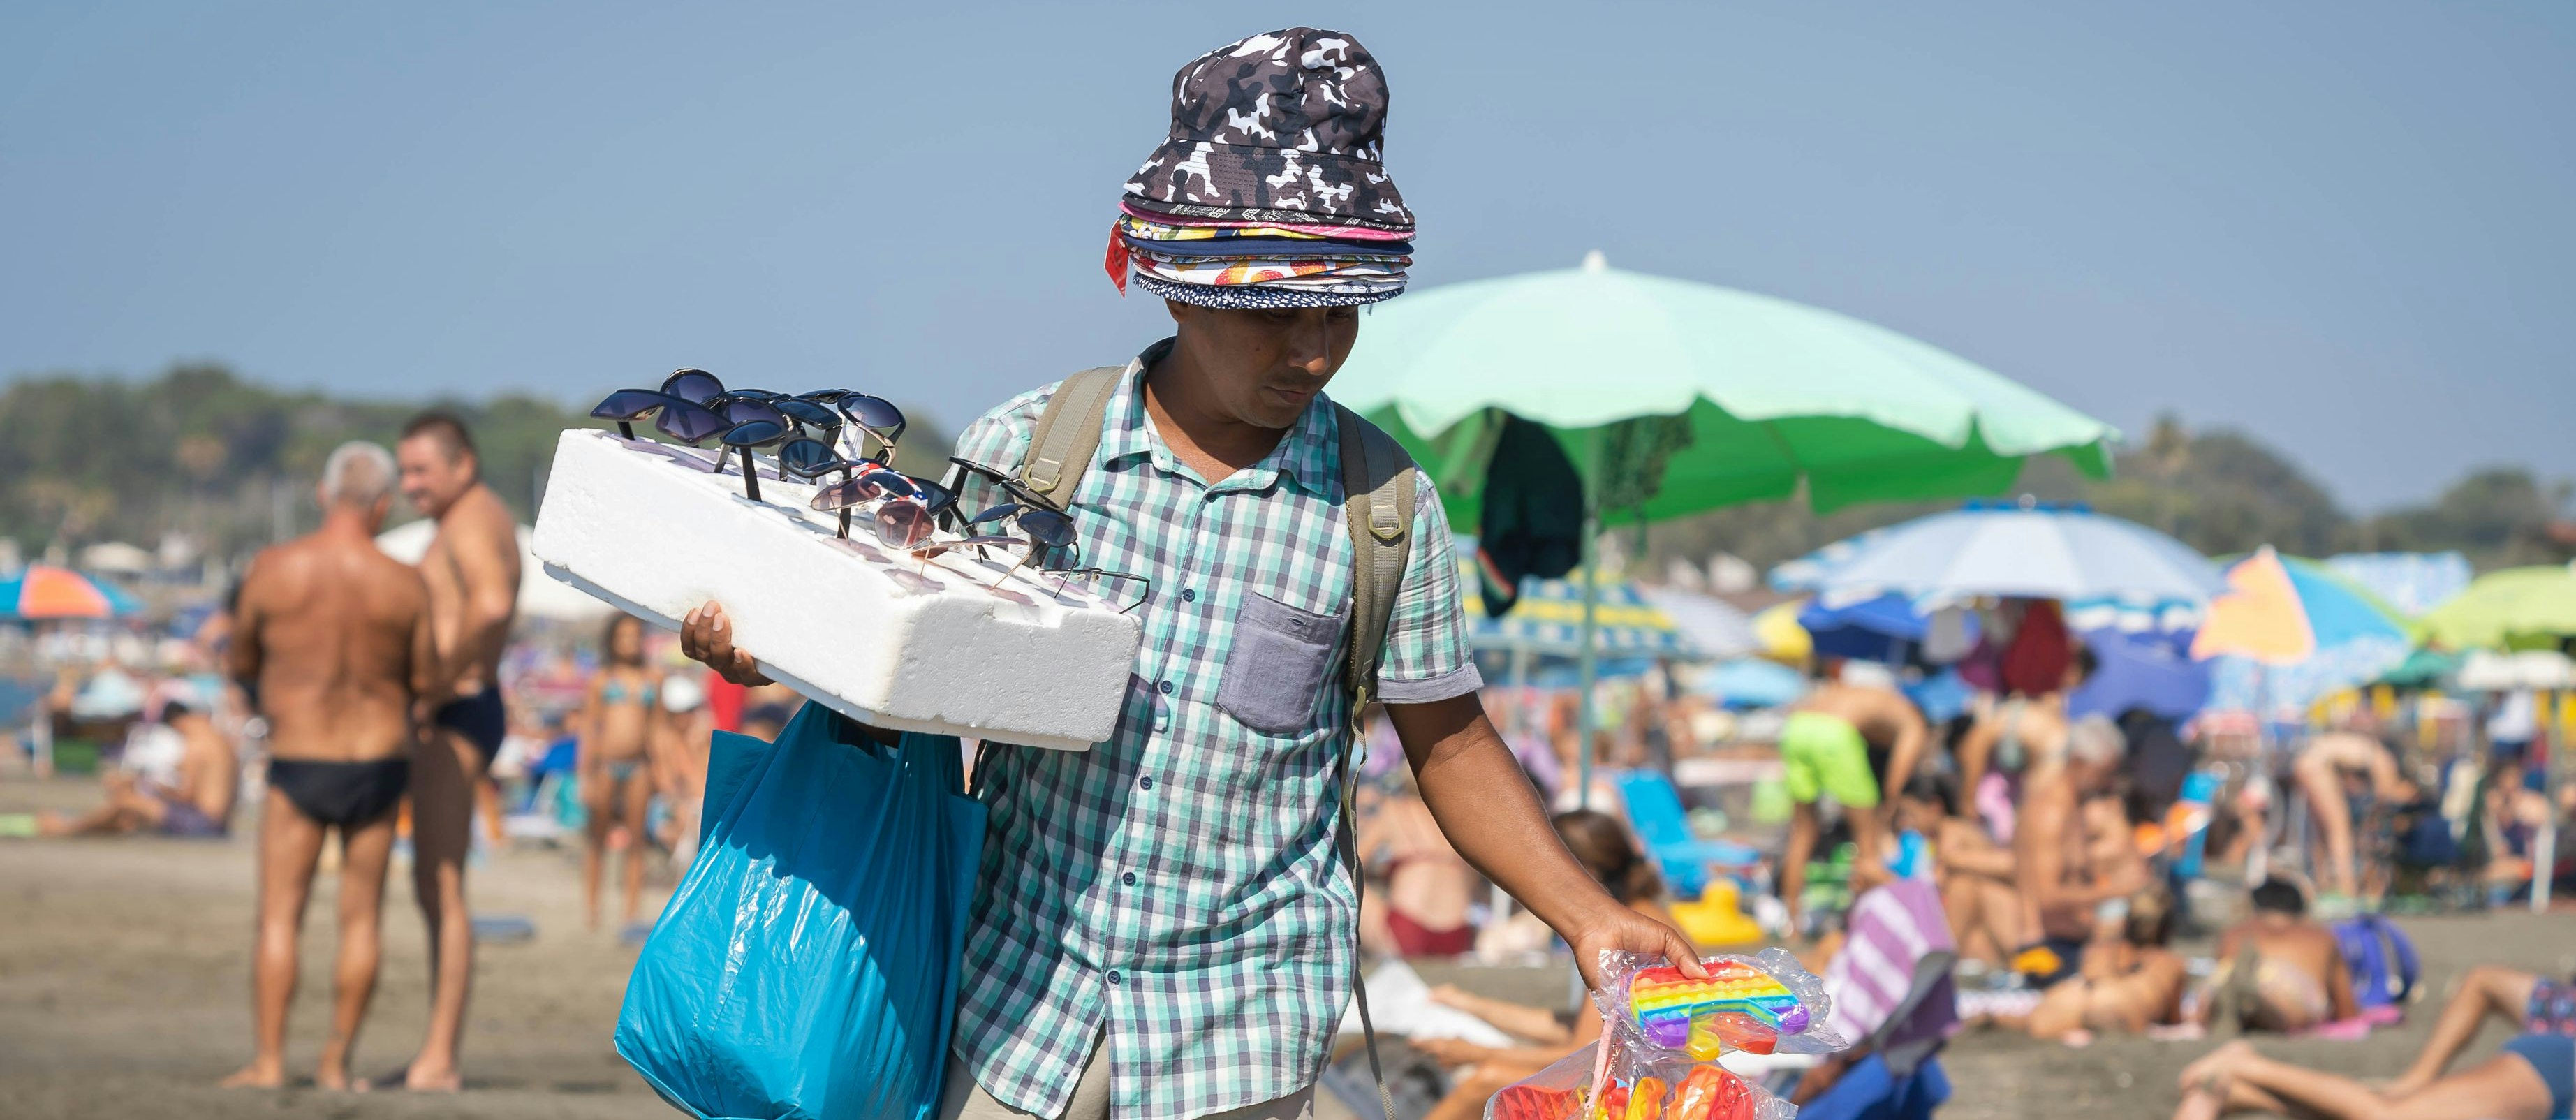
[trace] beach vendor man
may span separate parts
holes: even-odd
[[[1126,189],[1110,255],[1114,277],[1164,299],[1178,330],[1125,365],[1108,390],[1097,447],[1070,495],[1081,565],[1150,579],[1127,700],[1112,738],[1082,753],[999,746],[986,751],[976,778],[990,818],[965,950],[944,1116],[1072,1119],[1304,1116],[1353,987],[1357,893],[1336,850],[1351,712],[1341,675],[1359,556],[1346,519],[1337,412],[1321,391],[1351,351],[1363,306],[1402,291],[1413,219],[1378,160],[1387,93],[1377,63],[1350,35],[1298,27],[1245,39],[1200,57],[1177,74],[1171,135]],[[1565,937],[1588,978],[1602,949],[1693,957],[1677,932],[1616,902],[1573,860],[1480,704],[1461,611],[1451,533],[1431,485],[1418,476],[1414,538],[1388,623],[1377,685],[1429,808],[1459,853]],[[959,457],[1010,470],[1025,459],[1053,385],[1004,403],[960,436]],[[733,681],[762,680],[714,603],[684,620],[684,650]],[[982,483],[963,495],[967,508],[1005,499]]]

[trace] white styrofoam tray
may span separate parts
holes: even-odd
[[[860,513],[847,540],[835,539],[838,517],[807,509],[814,487],[762,470],[762,503],[746,499],[737,459],[715,474],[716,453],[578,428],[560,436],[532,547],[550,574],[659,626],[675,630],[687,612],[711,600],[724,606],[738,645],[758,660],[764,673],[816,701],[875,726],[1078,751],[1108,738],[1116,722],[1141,634],[1138,620],[1055,575],[1027,569],[1005,577],[1006,561],[961,550],[925,560],[883,549]]]

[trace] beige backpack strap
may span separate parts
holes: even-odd
[[[1391,615],[1412,546],[1411,532],[1418,500],[1415,466],[1406,451],[1388,434],[1349,409],[1336,403],[1346,514],[1355,551],[1353,607],[1345,680],[1353,697],[1353,716],[1377,695],[1376,680]]]
[[[1107,406],[1125,366],[1106,366],[1083,370],[1060,383],[1048,399],[1034,429],[1030,445],[1018,473],[1019,481],[1035,494],[1061,509],[1067,508],[1098,447]]]
[[[1393,438],[1348,408],[1335,403],[1346,513],[1355,552],[1353,603],[1346,660],[1346,680],[1351,696],[1351,724],[1342,761],[1343,800],[1336,840],[1357,901],[1365,892],[1365,876],[1356,841],[1356,749],[1364,730],[1362,711],[1377,695],[1377,677],[1390,620],[1411,549],[1411,531],[1418,499],[1416,473],[1411,458]],[[1352,993],[1361,1022],[1369,1066],[1380,1099],[1381,1115],[1392,1119],[1392,1101],[1385,1082],[1364,982],[1362,956],[1353,952]]]

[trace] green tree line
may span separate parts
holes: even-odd
[[[450,410],[465,421],[475,437],[486,481],[524,521],[532,519],[559,434],[567,427],[608,426],[556,401],[518,393],[483,400],[361,401],[265,387],[245,381],[221,365],[179,365],[148,381],[57,374],[18,379],[0,391],[0,518],[0,533],[31,557],[49,549],[118,539],[152,547],[167,533],[185,533],[210,555],[231,557],[319,523],[311,491],[329,450],[350,439],[369,439],[390,447],[405,421],[429,406]],[[901,465],[942,464],[948,439],[926,417],[914,414]],[[410,516],[397,502],[397,521]]]
[[[2525,468],[2502,466],[2479,469],[2453,483],[2431,502],[2367,516],[2350,514],[2292,461],[2247,434],[2222,428],[2194,430],[2172,415],[2158,419],[2145,441],[2122,450],[2109,481],[2084,478],[2063,460],[2050,455],[2029,462],[2014,492],[2048,502],[2075,502],[2164,531],[2209,556],[2246,552],[2268,543],[2289,554],[2319,557],[2347,551],[2462,551],[2478,569],[2568,561],[2568,481],[2545,482]],[[1671,558],[1699,560],[1723,550],[1765,568],[1860,532],[1949,508],[1951,503],[1871,504],[1819,516],[1795,499],[1732,508],[1656,526],[1649,532],[1648,555],[1656,569]]]
[[[557,401],[518,393],[480,401],[358,401],[259,386],[218,365],[180,365],[148,381],[64,375],[21,378],[0,393],[0,534],[29,554],[110,539],[153,545],[170,531],[187,534],[216,556],[234,556],[317,522],[311,489],[329,449],[353,437],[391,443],[406,419],[432,404],[456,412],[474,430],[488,483],[524,519],[532,519],[558,434],[566,427],[603,426]],[[2349,514],[2295,464],[2241,431],[2190,428],[2168,416],[2118,457],[2113,479],[2086,480],[2054,456],[2032,461],[2016,490],[2047,501],[2074,501],[2166,531],[2208,555],[2244,552],[2267,542],[2294,554],[2317,556],[2352,550],[2462,550],[2480,569],[2567,560],[2568,547],[2551,529],[2566,518],[2571,487],[2511,466],[2472,471],[2429,503],[2368,516]],[[1649,559],[1703,559],[1723,550],[1766,567],[1855,533],[1946,508],[1948,503],[1871,504],[1819,516],[1796,500],[1743,506],[1655,526],[1649,534]],[[947,452],[948,437],[916,410],[900,466],[935,475]]]

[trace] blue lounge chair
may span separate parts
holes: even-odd
[[[1874,1033],[1837,1058],[1847,1064],[1832,1084],[1798,1110],[1798,1120],[1929,1120],[1936,1109],[1950,1098],[1951,1086],[1936,1056],[1946,1043],[1946,1031],[1957,1022],[1955,1010],[1956,990],[1950,973],[1957,955],[1945,950],[1928,953],[1917,962],[1908,994]]]
[[[1761,851],[1748,845],[1720,840],[1703,840],[1692,834],[1679,793],[1665,775],[1649,770],[1622,771],[1615,776],[1633,830],[1656,862],[1675,898],[1698,899],[1711,879],[1711,867],[1730,869],[1759,867],[1764,860]]]

